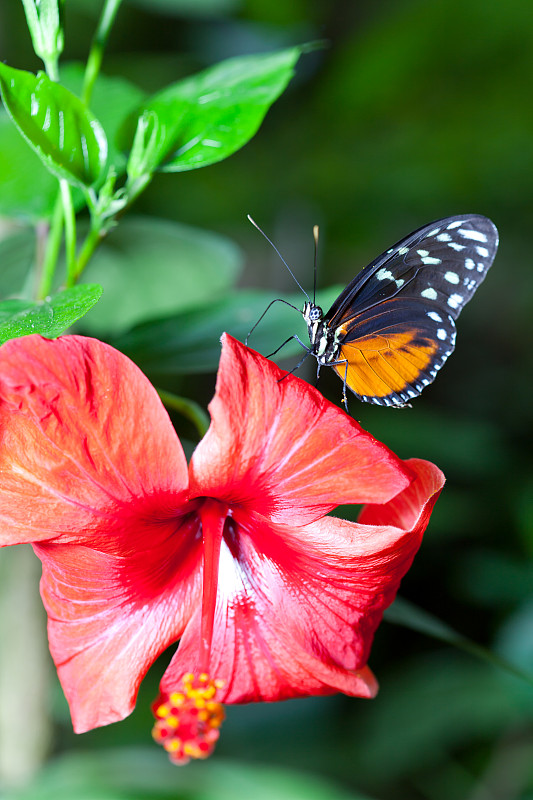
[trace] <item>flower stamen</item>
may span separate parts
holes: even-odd
[[[205,759],[212,753],[220,734],[219,730],[225,716],[222,704],[215,699],[217,691],[223,685],[222,681],[210,679],[208,673],[201,673],[197,678],[190,672],[183,676],[179,689],[170,693],[162,693],[153,706],[153,712],[156,720],[152,733],[154,740],[163,746],[172,762],[179,765],[187,764],[192,758]]]

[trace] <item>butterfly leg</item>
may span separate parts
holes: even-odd
[[[328,362],[327,365],[330,366],[337,366],[345,363],[345,372],[343,382],[343,388],[342,401],[347,413],[349,413],[346,388],[347,388],[347,380],[348,364],[348,360],[344,359],[341,360]]]
[[[296,334],[287,339],[274,351],[265,357],[270,358],[275,355],[293,339],[296,339],[299,344],[307,351],[305,356],[295,369],[297,369],[303,361],[311,352],[310,348],[305,345],[299,338]]]
[[[346,359],[345,364],[345,371],[343,383],[343,391],[342,400],[345,407],[347,413],[349,413],[347,397],[346,389],[347,385],[347,376],[348,366],[348,362]]]
[[[286,373],[282,378],[278,379],[278,383],[285,379],[286,377],[295,373],[308,357],[312,351],[304,345],[296,335],[290,338],[294,338],[306,349],[306,353],[303,357],[294,368]],[[283,346],[288,343],[290,339],[285,342]]]
[[[294,339],[304,348],[306,352],[302,359],[298,363],[292,370],[288,372],[281,378],[277,381],[279,382],[285,379],[289,375],[293,374],[303,363],[306,359],[311,353],[311,349],[302,342],[297,335],[293,335],[283,342],[277,349],[267,356],[269,358],[276,354],[287,344],[293,339]]]

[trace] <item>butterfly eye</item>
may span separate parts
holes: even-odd
[[[309,318],[311,322],[316,322],[321,320],[323,316],[323,311],[321,307],[314,305],[310,309],[309,314]]]

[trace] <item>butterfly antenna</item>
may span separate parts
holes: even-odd
[[[314,249],[314,275],[313,298],[313,304],[316,304],[316,298],[317,276],[317,255],[318,249],[319,229],[318,225],[313,225]]]
[[[310,298],[299,282],[291,269],[285,260],[276,246],[266,234],[253,219],[248,213],[247,218],[254,226],[263,236],[272,247],[293,278],[295,282],[310,302]]]

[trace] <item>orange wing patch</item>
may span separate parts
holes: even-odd
[[[438,349],[438,344],[425,337],[421,342],[418,330],[412,330],[402,333],[363,337],[353,342],[345,343],[341,346],[338,360],[347,359],[348,367],[343,363],[337,364],[334,368],[342,380],[346,379],[346,384],[354,393],[363,397],[385,397],[393,393],[405,390],[407,386],[415,382],[432,361]]]

